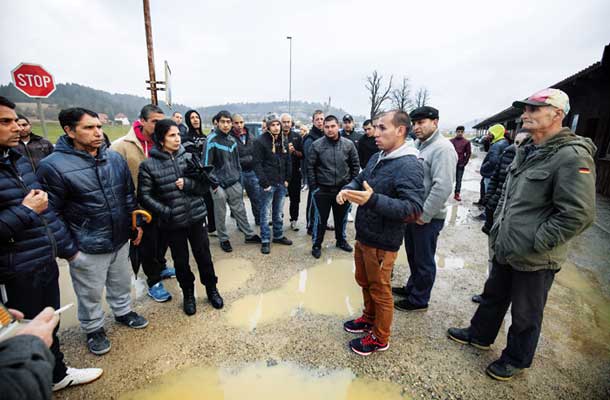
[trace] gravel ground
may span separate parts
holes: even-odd
[[[110,353],[99,358],[87,352],[83,334],[75,327],[63,329],[60,335],[64,352],[69,364],[76,367],[104,367],[104,376],[95,383],[62,391],[56,395],[61,399],[112,399],[158,382],[160,377],[189,367],[236,367],[273,359],[310,370],[323,369],[349,370],[356,376],[399,385],[406,397],[429,399],[502,399],[525,398],[548,399],[606,399],[610,397],[610,309],[608,240],[607,221],[601,221],[575,242],[569,262],[558,275],[549,296],[541,338],[532,368],[509,383],[496,382],[484,375],[484,368],[498,357],[506,342],[507,319],[491,351],[485,352],[449,341],[445,336],[448,326],[466,326],[476,308],[470,297],[481,290],[486,276],[487,260],[487,237],[480,231],[481,223],[473,218],[480,211],[471,205],[478,197],[475,169],[481,161],[475,159],[467,171],[461,205],[451,200],[447,225],[442,232],[438,244],[439,267],[429,310],[424,313],[395,313],[390,350],[364,358],[349,351],[346,344],[353,337],[342,330],[342,323],[350,313],[313,312],[308,307],[298,307],[291,314],[278,317],[249,329],[231,324],[228,317],[232,304],[245,297],[279,289],[302,271],[320,265],[320,261],[350,260],[350,255],[334,248],[333,233],[328,231],[322,260],[316,260],[309,255],[310,239],[303,230],[286,234],[296,242],[292,247],[273,246],[270,256],[262,256],[257,246],[242,244],[242,235],[235,232],[235,223],[231,221],[233,253],[227,255],[219,249],[216,238],[211,238],[213,255],[221,282],[220,287],[227,305],[222,311],[214,310],[200,293],[205,292],[198,286],[198,313],[188,318],[181,311],[181,293],[174,279],[166,282],[175,299],[159,305],[140,293],[134,308],[150,320],[150,327],[140,331],[129,330],[108,320],[107,331],[113,347]],[[395,266],[394,283],[400,285],[409,274],[403,250]],[[354,238],[353,224],[349,223],[348,238]],[[600,204],[606,208],[610,203],[603,199]],[[600,213],[606,219],[608,211]]]

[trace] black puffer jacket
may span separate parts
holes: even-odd
[[[238,147],[239,160],[242,171],[247,172],[251,172],[254,168],[254,144],[255,140],[253,135],[247,132],[242,136],[245,137],[245,143],[243,142],[241,136],[232,131],[232,136],[234,137]]]
[[[85,253],[98,254],[115,252],[128,241],[131,231],[131,214],[136,208],[136,202],[133,183],[127,163],[120,154],[112,150],[107,150],[105,144],[100,147],[96,157],[74,148],[73,141],[66,134],[59,138],[53,153],[41,161],[37,174],[49,196],[49,202],[66,223],[79,249]]]
[[[331,140],[325,136],[313,142],[309,151],[307,162],[308,183],[311,189],[322,188],[340,188],[347,184],[358,175],[360,168],[358,155],[355,145],[348,139],[340,137],[336,140]]]
[[[501,139],[501,140],[491,145],[489,151],[483,161],[480,168],[480,175],[486,178],[491,178],[495,172],[496,168],[499,164],[501,155],[505,148],[508,147],[509,143],[506,139]]]
[[[355,224],[357,240],[369,246],[390,251],[397,251],[401,246],[404,236],[405,220],[415,220],[423,211],[424,195],[424,170],[422,164],[417,158],[417,151],[405,144],[388,155],[383,157],[381,151],[372,156],[365,169],[344,189],[363,190],[363,182],[366,181],[372,188],[374,192],[368,202],[358,207]]]
[[[29,160],[35,172],[40,160],[41,160],[53,152],[53,144],[41,136],[31,133],[29,142],[26,144],[20,140],[18,145],[15,150],[20,153]]]
[[[203,184],[196,180],[185,176],[189,161],[194,156],[181,146],[177,153],[172,155],[155,147],[151,150],[149,158],[140,164],[138,179],[138,200],[140,204],[162,223],[162,228],[173,229],[184,228],[196,223],[201,223],[207,214],[205,203],[201,194]],[[178,189],[175,183],[178,178],[184,178],[184,185],[183,190]]]
[[[7,158],[0,155],[0,284],[4,283],[17,273],[27,273],[40,270],[51,264],[55,264],[55,257],[70,258],[76,254],[77,249],[73,242],[71,235],[51,207],[39,215],[27,207],[22,205],[23,198],[33,189],[42,189],[30,164],[26,159],[14,150],[9,150]],[[3,154],[6,149],[0,149]]]
[[[272,135],[267,131],[255,140],[254,145],[254,168],[261,187],[266,188],[272,185],[283,185],[285,181],[290,181],[291,177],[291,161],[286,142],[282,134],[278,134],[277,139],[274,140]]]
[[[516,146],[513,144],[505,148],[500,157],[500,159],[495,171],[491,177],[490,182],[487,188],[485,197],[486,213],[486,221],[482,229],[484,233],[489,233],[489,231],[493,225],[493,216],[501,195],[503,186],[510,166],[516,154]]]

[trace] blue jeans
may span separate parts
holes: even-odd
[[[409,294],[407,300],[413,304],[419,306],[427,306],[430,298],[435,279],[436,271],[435,255],[438,237],[444,225],[444,220],[440,219],[432,219],[430,222],[423,225],[419,225],[415,223],[407,224],[405,231],[405,248],[411,273],[406,285],[406,290]]]
[[[260,223],[261,243],[269,243],[271,238],[271,232],[268,223],[269,208],[271,207],[272,211],[273,233],[273,238],[278,239],[283,237],[283,208],[287,190],[283,184],[279,184],[275,185],[272,185],[270,191],[264,191],[261,187],[260,191],[261,195]]]
[[[253,216],[254,214],[255,224],[258,225],[260,224],[260,211],[261,203],[260,205],[261,193],[262,189],[260,188],[259,181],[254,171],[247,171],[249,172],[242,171],[242,184],[250,200]]]

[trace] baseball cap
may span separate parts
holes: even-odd
[[[347,114],[343,116],[342,121],[346,122],[347,121],[353,122],[354,121],[353,117],[349,114]]]
[[[525,108],[525,105],[538,106],[552,106],[557,108],[563,110],[565,114],[568,114],[570,109],[569,98],[567,94],[559,89],[548,88],[535,93],[524,100],[520,101],[515,101],[512,103],[513,107],[521,109]]]
[[[439,119],[439,112],[436,108],[428,106],[423,106],[413,110],[409,115],[412,121],[416,121],[428,118],[431,119]]]

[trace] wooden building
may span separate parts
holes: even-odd
[[[564,125],[569,127],[577,134],[591,139],[597,147],[595,158],[597,174],[597,191],[606,196],[610,196],[610,44],[605,47],[601,61],[596,62],[587,68],[551,86],[566,92],[570,99],[571,110],[564,120]],[[520,111],[511,106],[473,126],[481,134],[487,131],[490,126],[497,123],[501,123],[509,130],[513,131],[521,127]]]

